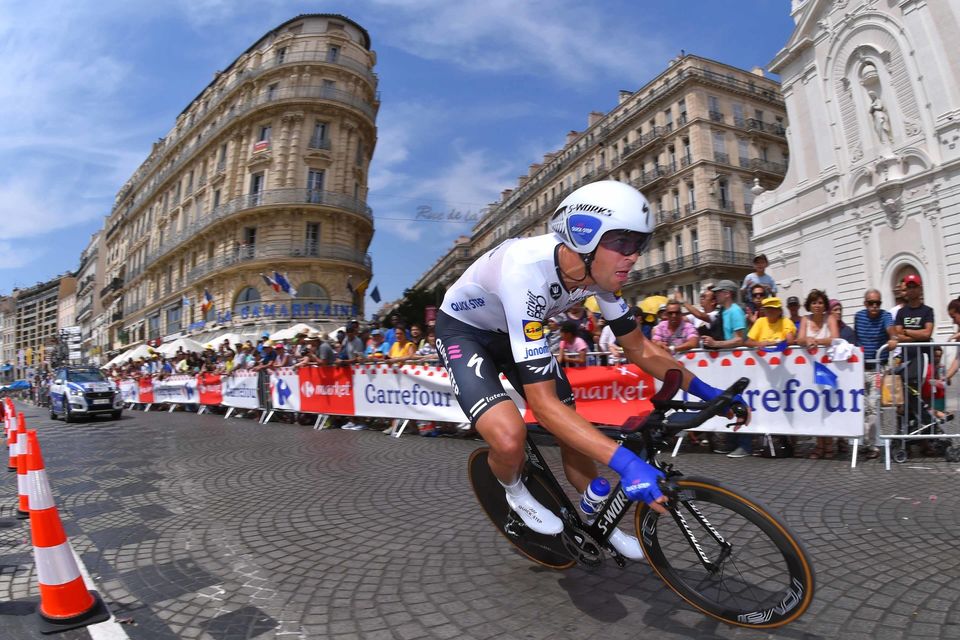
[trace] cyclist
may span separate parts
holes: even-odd
[[[491,449],[488,460],[492,471],[505,489],[508,504],[531,530],[544,534],[560,534],[564,523],[534,498],[519,479],[525,456],[526,427],[522,416],[498,380],[501,371],[524,398],[539,423],[559,439],[565,476],[582,493],[597,474],[595,460],[608,465],[620,475],[624,490],[630,499],[647,502],[652,508],[665,514],[664,498],[656,482],[664,474],[593,427],[591,423],[575,412],[572,388],[550,350],[543,330],[545,321],[594,294],[604,318],[618,338],[626,357],[646,372],[660,379],[678,364],[668,353],[642,336],[631,310],[618,293],[655,228],[646,198],[633,187],[616,181],[599,181],[577,189],[562,201],[549,222],[553,233],[522,239],[509,239],[478,258],[447,291],[436,324],[438,348],[460,406]],[[637,540],[617,529],[609,542],[622,555],[635,560],[644,557]],[[683,387],[706,402],[722,392],[685,371]]]

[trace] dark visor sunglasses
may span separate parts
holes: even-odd
[[[625,256],[630,256],[638,253],[642,253],[651,238],[651,234],[647,233],[624,231],[607,232],[601,239],[599,244],[605,248]]]

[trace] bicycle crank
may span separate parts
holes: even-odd
[[[602,547],[594,538],[577,527],[568,526],[561,535],[565,548],[572,558],[580,564],[588,566],[598,566],[602,563],[603,557]]]

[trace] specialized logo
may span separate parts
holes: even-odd
[[[546,299],[544,296],[535,294],[531,291],[527,291],[527,314],[534,318],[543,318],[546,307]]]
[[[561,285],[558,283],[551,283],[549,289],[549,293],[552,299],[555,300],[559,299],[561,297],[562,293]]]
[[[526,341],[537,341],[543,339],[543,327],[542,322],[534,320],[523,320],[523,331]]]
[[[600,228],[602,222],[593,216],[579,214],[570,216],[568,220],[568,226],[571,238],[578,245],[589,244]]]
[[[568,205],[557,210],[554,215],[564,213],[585,212],[596,213],[602,215],[609,216],[613,213],[611,210],[597,205],[593,205],[586,203],[577,203]]]
[[[473,368],[475,373],[478,378],[483,379],[483,377],[480,371],[483,361],[483,357],[478,356],[477,354],[473,354],[470,358],[467,364],[468,368]]]

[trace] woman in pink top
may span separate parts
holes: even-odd
[[[588,347],[586,341],[582,338],[577,336],[577,325],[571,321],[567,321],[562,324],[560,329],[561,337],[559,345],[559,349],[558,360],[561,365],[567,367],[580,367],[585,366]]]

